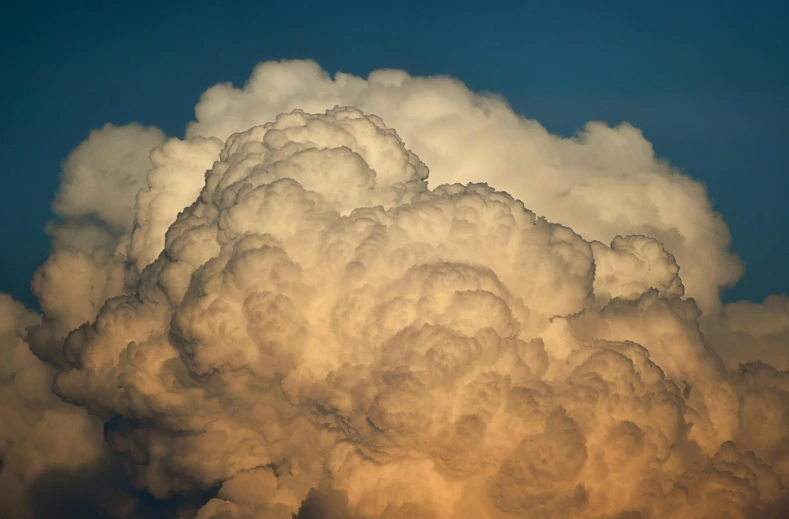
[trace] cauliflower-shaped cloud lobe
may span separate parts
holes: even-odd
[[[214,496],[194,513],[201,518],[357,517],[362,518],[604,518],[641,517],[749,518],[769,511],[786,499],[789,474],[786,421],[789,414],[789,374],[755,362],[730,373],[700,332],[698,305],[685,297],[677,259],[659,241],[640,233],[615,235],[607,246],[534,214],[512,195],[483,183],[427,186],[428,168],[381,119],[348,106],[313,114],[295,110],[232,135],[169,141],[152,154],[148,185],[136,194],[134,224],[101,261],[81,253],[99,272],[123,274],[113,293],[91,296],[97,315],[63,337],[54,390],[61,398],[106,420],[106,442],[125,462],[136,486],[160,500],[211,491]],[[40,325],[31,331],[53,341],[59,327]],[[376,79],[395,88],[410,79],[391,74]],[[760,416],[769,416],[769,431],[756,426]],[[286,76],[281,86],[299,90]],[[198,178],[184,184],[178,175]]]
[[[272,120],[279,114],[296,109],[321,112],[338,105],[355,107],[379,116],[398,132],[411,149],[431,167],[431,185],[459,182],[486,182],[514,196],[538,214],[572,228],[585,239],[609,243],[619,235],[643,235],[658,239],[682,267],[687,296],[694,298],[703,310],[716,310],[720,305],[720,288],[734,284],[742,274],[742,263],[729,251],[730,233],[719,214],[715,213],[703,186],[656,157],[653,148],[637,128],[625,123],[612,128],[603,123],[591,122],[572,139],[551,134],[537,122],[517,115],[500,96],[471,92],[461,81],[446,77],[414,77],[400,70],[376,70],[366,78],[340,73],[332,77],[313,61],[288,61],[259,63],[242,89],[223,83],[206,90],[195,109],[196,119],[187,129],[187,135],[226,139],[229,135]]]

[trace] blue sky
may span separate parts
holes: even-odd
[[[724,298],[760,300],[770,293],[789,293],[789,146],[784,135],[789,108],[789,5],[782,2],[633,2],[603,9],[594,2],[493,2],[474,5],[421,2],[278,2],[139,2],[131,3],[38,3],[6,9],[0,19],[0,94],[4,103],[0,118],[0,152],[3,158],[0,240],[0,290],[34,306],[28,285],[35,269],[48,255],[49,241],[42,228],[52,216],[48,208],[57,188],[61,160],[93,130],[108,122],[123,124],[134,121],[158,126],[171,135],[181,135],[202,90],[220,81],[242,84],[258,61],[287,58],[312,58],[328,70],[364,75],[377,68],[402,68],[414,75],[450,74],[474,89],[500,93],[522,114],[563,135],[571,135],[588,120],[627,121],[642,129],[659,154],[707,186],[711,199],[732,230],[733,248],[746,262],[746,275]]]

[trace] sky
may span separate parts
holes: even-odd
[[[789,203],[789,146],[785,145],[784,127],[789,110],[789,6],[781,2],[636,2],[612,10],[585,2],[519,2],[497,8],[418,2],[277,2],[139,2],[122,4],[90,2],[18,4],[4,12],[0,25],[3,112],[0,116],[0,152],[4,158],[6,188],[0,191],[0,247],[3,251],[0,290],[35,308],[28,283],[49,252],[49,239],[44,230],[58,183],[61,162],[90,132],[106,123],[156,125],[172,136],[181,136],[202,91],[224,80],[241,87],[257,62],[287,58],[311,58],[331,73],[340,71],[362,76],[378,68],[403,68],[413,75],[451,75],[473,90],[500,93],[520,115],[539,121],[551,132],[571,136],[590,119],[615,124],[626,121],[641,129],[659,156],[706,185],[710,198],[732,231],[732,250],[746,262],[745,274],[737,285],[724,294],[724,301],[760,301],[770,293],[789,293]]]

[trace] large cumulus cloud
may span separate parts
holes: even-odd
[[[38,317],[3,298],[2,354],[10,359],[2,388],[13,396],[3,414],[15,417],[3,431],[3,477],[13,481],[22,496],[35,477],[9,465],[11,459],[27,470],[39,447],[21,440],[45,433],[78,446],[65,460],[47,451],[39,456],[51,465],[105,459],[112,450],[135,488],[157,503],[185,499],[179,516],[218,517],[491,518],[758,517],[778,511],[789,495],[789,375],[786,371],[786,304],[782,296],[720,308],[718,289],[738,277],[740,266],[728,251],[728,232],[698,184],[657,160],[637,130],[591,125],[575,139],[562,139],[513,114],[501,99],[475,94],[449,78],[413,78],[399,71],[378,71],[365,80],[345,75],[330,77],[310,62],[260,64],[243,90],[220,84],[204,94],[185,139],[167,139],[154,128],[108,126],[92,135],[68,160],[55,208],[63,220],[52,226],[53,254],[33,279],[44,316]],[[144,516],[140,502],[115,496],[106,512],[120,517]],[[24,514],[25,502],[9,497],[7,507]],[[114,186],[107,198],[93,195],[96,186]],[[65,425],[52,427],[51,414]]]
[[[431,184],[484,181],[515,196],[538,214],[569,226],[586,239],[609,243],[618,235],[642,234],[659,239],[681,264],[688,296],[695,298],[702,308],[713,309],[719,305],[719,288],[735,283],[743,271],[738,259],[728,251],[730,236],[727,226],[713,210],[703,187],[656,157],[651,145],[637,129],[625,123],[613,128],[593,121],[571,139],[550,134],[538,122],[516,115],[503,99],[494,95],[474,93],[456,79],[445,77],[413,77],[399,70],[378,70],[365,78],[339,73],[333,77],[311,61],[265,62],[257,66],[242,89],[224,83],[206,90],[196,108],[196,120],[187,128],[187,136],[215,136],[223,139],[233,133],[273,119],[277,114],[298,108],[310,111],[323,111],[336,105],[353,106],[382,117],[431,168]]]

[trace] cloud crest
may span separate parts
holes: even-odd
[[[538,214],[572,228],[586,239],[609,243],[618,235],[645,235],[658,239],[682,266],[687,293],[706,311],[719,308],[719,288],[733,285],[743,273],[741,262],[729,252],[730,236],[727,226],[712,208],[703,186],[656,157],[651,145],[637,129],[625,123],[613,128],[598,122],[591,122],[573,138],[563,138],[549,133],[538,122],[516,115],[503,99],[495,95],[474,93],[456,79],[445,77],[414,77],[400,70],[377,70],[365,78],[339,73],[332,77],[312,61],[286,61],[259,63],[242,89],[224,83],[206,90],[196,108],[196,120],[187,127],[187,136],[213,136],[223,139],[236,132],[273,120],[276,115],[296,109],[319,112],[338,106],[353,106],[382,118],[431,169],[431,184],[486,182],[512,195]]]

